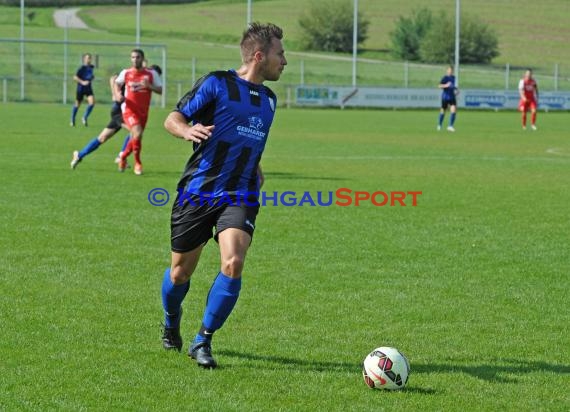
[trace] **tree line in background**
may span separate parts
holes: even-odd
[[[25,7],[59,7],[82,6],[105,5],[135,5],[138,0],[25,0]],[[170,4],[193,3],[201,0],[143,0],[145,4]],[[15,6],[20,7],[21,0],[0,0],[0,5],[9,6]]]
[[[299,24],[302,30],[302,34],[301,43],[302,47],[308,50],[316,50],[334,52],[350,52],[353,48],[353,33],[354,13],[352,0],[339,0],[332,2],[321,2],[313,1],[306,12],[299,18]],[[370,21],[364,17],[359,9],[357,20],[357,43],[360,44],[368,38],[367,32]]]
[[[435,15],[426,7],[413,12],[411,17],[399,17],[394,31],[390,33],[392,44],[392,54],[398,59],[431,63],[450,63],[454,61],[455,39],[455,18],[442,11]],[[334,52],[351,52],[353,45],[353,24],[354,16],[352,0],[337,0],[332,2],[313,2],[299,21],[302,32],[301,44],[305,49]],[[465,63],[477,63],[486,64],[499,55],[497,35],[488,25],[479,19],[471,16],[462,16],[460,36],[460,62]],[[368,37],[367,33],[370,22],[359,10],[357,18],[357,44],[362,44]]]
[[[435,15],[426,7],[413,12],[411,17],[400,16],[396,24],[396,28],[390,35],[392,42],[392,52],[395,57],[405,60],[432,63],[450,63],[454,61],[455,39],[455,16],[451,16],[443,11]],[[498,38],[496,34],[486,23],[475,17],[462,15],[460,25],[460,63],[488,64],[499,55],[498,46]]]

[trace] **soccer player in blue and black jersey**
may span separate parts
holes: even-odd
[[[458,94],[458,90],[455,85],[455,77],[453,74],[453,67],[449,66],[447,69],[446,74],[440,81],[439,88],[442,89],[441,106],[438,122],[437,130],[441,130],[446,110],[449,107],[451,113],[449,123],[447,130],[453,132],[455,131],[454,126],[456,115],[456,95]]]
[[[95,101],[92,86],[92,82],[94,78],[94,67],[91,63],[92,56],[88,53],[83,55],[83,64],[77,71],[73,78],[76,83],[77,81],[76,99],[72,109],[70,126],[75,126],[76,115],[82,102],[84,97],[87,97],[88,105],[82,118],[83,125],[87,126],[87,120],[94,107]]]
[[[193,143],[193,152],[178,184],[178,196],[173,206],[171,220],[171,266],[165,271],[162,286],[162,299],[165,316],[165,327],[162,341],[165,349],[181,350],[180,322],[182,313],[181,304],[189,290],[191,277],[197,265],[203,247],[212,236],[219,244],[221,260],[220,269],[209,292],[200,329],[190,345],[188,353],[201,367],[212,368],[218,366],[211,352],[211,337],[224,323],[232,311],[239,297],[244,260],[252,239],[259,206],[258,198],[263,179],[260,162],[276,109],[276,95],[262,83],[266,81],[277,81],[287,63],[281,41],[283,34],[280,28],[272,24],[252,23],[243,34],[240,45],[243,65],[237,70],[211,72],[197,81],[193,88],[178,103],[176,108],[165,120],[164,126],[172,135]]]

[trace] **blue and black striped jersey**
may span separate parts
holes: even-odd
[[[94,66],[92,65],[83,65],[77,70],[76,75],[79,79],[84,80],[92,81],[94,78]],[[77,87],[78,89],[79,90],[86,87],[91,87],[91,84],[87,86],[84,86],[78,83]]]
[[[251,83],[240,78],[234,70],[211,72],[198,80],[191,91],[186,94],[177,104],[176,110],[184,116],[189,123],[215,126],[211,137],[199,144],[194,143],[194,152],[188,161],[177,188],[191,194],[219,197],[242,193],[259,191],[257,170],[268,136],[276,108],[276,95],[266,86]]]
[[[442,99],[445,100],[451,100],[455,99],[455,92],[456,88],[455,85],[455,76],[453,75],[446,75],[441,79],[440,84],[446,84],[449,82],[451,83],[449,87],[445,88],[442,89]]]

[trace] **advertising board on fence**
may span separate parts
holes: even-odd
[[[408,108],[440,108],[441,91],[437,89],[384,88],[364,87],[324,86],[296,86],[295,91],[295,104],[302,106],[371,107]],[[498,90],[461,90],[457,97],[457,103],[459,107],[491,109],[517,109],[519,101],[518,91]],[[546,110],[570,110],[570,92],[540,92],[539,109]]]

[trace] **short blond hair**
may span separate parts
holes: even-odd
[[[252,22],[244,32],[240,44],[242,59],[245,64],[251,61],[256,51],[260,50],[264,53],[268,52],[274,38],[280,40],[283,38],[283,32],[281,28],[271,23],[263,24],[256,22]]]

